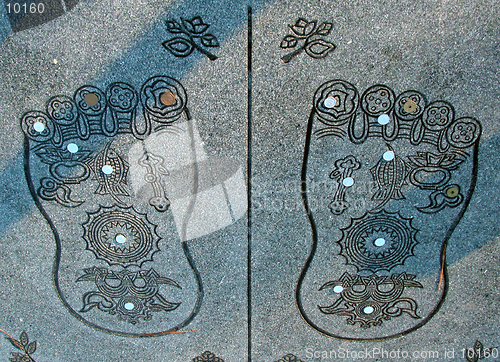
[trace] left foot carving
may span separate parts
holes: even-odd
[[[86,324],[101,331],[124,336],[155,336],[175,331],[187,325],[198,314],[203,294],[201,279],[190,256],[187,240],[193,237],[189,220],[196,210],[195,200],[199,192],[197,159],[200,155],[198,135],[187,108],[187,95],[181,84],[173,78],[160,76],[148,79],[139,93],[130,84],[113,83],[104,91],[90,85],[77,90],[73,98],[62,96],[53,97],[47,104],[46,112],[30,111],[22,117],[21,126],[25,134],[25,171],[30,190],[37,206],[51,226],[56,244],[56,252],[52,276],[58,296],[71,314]],[[183,170],[173,177],[169,170]]]

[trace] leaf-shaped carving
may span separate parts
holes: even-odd
[[[479,354],[482,349],[483,347],[482,343],[477,340],[476,341],[473,348],[471,349],[466,349],[465,352],[465,357],[468,362],[478,362],[480,356]]]
[[[175,56],[180,57],[186,57],[190,55],[194,49],[193,45],[187,40],[181,37],[175,37],[171,39],[162,43],[163,46],[168,50]]]
[[[478,340],[476,340],[473,349],[475,361],[482,359],[490,358],[492,351],[495,348],[484,348],[484,345]]]
[[[14,362],[24,362],[25,360],[25,355],[24,355],[20,353],[11,353],[11,354],[13,357],[9,359],[9,361]]]
[[[304,29],[304,35],[307,36],[313,33],[313,32],[316,28],[316,26],[317,22],[315,21],[311,21],[313,22],[309,22]]]
[[[333,26],[333,24],[331,23],[325,22],[321,24],[316,32],[318,35],[322,35],[325,36],[329,34]]]
[[[85,150],[80,150],[75,153],[66,152],[58,148],[52,146],[42,145],[45,147],[38,147],[34,148],[34,153],[41,158],[42,162],[51,165],[57,162],[66,161],[85,161],[89,157],[92,152]]]
[[[297,35],[302,37],[310,35],[315,29],[316,27],[316,21],[308,22],[304,19],[303,18],[299,18],[295,24],[294,26],[289,25],[289,28]]]
[[[207,33],[201,37],[201,42],[204,46],[209,47],[218,47],[219,45],[219,43],[217,39],[213,34]]]
[[[28,354],[33,354],[36,350],[36,341],[32,341],[34,342],[29,343],[27,347],[26,348],[25,352]]]
[[[26,332],[24,331],[20,334],[19,340],[22,345],[22,346],[27,347],[25,346],[29,343],[29,339]]]
[[[297,36],[302,37],[306,37],[313,33],[316,28],[317,22],[318,21],[306,22],[308,21],[302,18],[299,18],[296,23],[292,26],[293,25],[289,25],[289,27]]]
[[[197,16],[192,19],[188,20],[181,18],[183,24],[186,29],[187,30],[191,33],[197,35],[204,33],[208,28],[210,24],[205,24],[200,16]]]
[[[475,352],[471,353],[469,352],[472,350],[466,350],[465,355],[467,361],[470,362],[478,362],[478,357],[476,353]],[[472,357],[468,354],[470,353],[472,356]]]
[[[476,340],[476,341],[473,348],[474,348],[474,350],[479,352],[480,353],[483,349],[484,347],[482,343],[478,340]]]
[[[166,22],[167,30],[171,33],[181,33],[182,31],[181,25],[175,20],[167,20]]]
[[[288,26],[293,30],[293,28],[298,29],[303,29],[307,25],[308,21],[302,18],[299,18],[293,26],[291,25]],[[299,35],[303,35],[303,33],[301,34],[296,34]]]
[[[73,158],[72,160],[76,161],[80,161],[80,162],[84,161],[90,156],[92,152],[90,151],[84,150],[80,150],[75,153],[73,153]]]
[[[281,358],[280,360],[276,361],[277,362],[304,362],[295,356],[296,355],[291,354],[287,354],[287,355]]]
[[[63,159],[59,151],[55,148],[48,147],[48,149],[43,149],[43,148],[36,151],[35,150],[35,154],[41,158],[43,163],[49,164],[49,165],[63,160]],[[56,152],[52,151],[56,150]]]
[[[327,56],[328,52],[333,50],[334,48],[335,50],[335,45],[326,41],[322,39],[315,39],[309,43],[305,49],[305,51],[310,57],[318,59],[323,58]]]
[[[296,37],[291,35],[288,35],[284,37],[280,44],[280,47],[283,48],[294,48],[297,44],[297,39]]]
[[[333,287],[339,284],[338,283],[337,281],[328,281],[330,282],[326,282],[324,285],[323,284],[319,290],[323,290],[327,288]]]

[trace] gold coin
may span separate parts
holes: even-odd
[[[415,111],[417,107],[417,106],[416,102],[412,100],[409,100],[405,102],[404,107],[404,111],[407,113],[411,113]]]
[[[446,196],[452,198],[456,197],[459,193],[460,192],[459,187],[455,186],[451,186],[453,187],[449,187],[446,191]]]
[[[84,98],[85,102],[91,107],[95,106],[99,101],[99,100],[96,94],[94,93],[87,93]]]
[[[174,94],[170,91],[166,92],[165,92],[160,95],[160,101],[163,105],[170,106],[174,105],[176,102],[176,98]]]

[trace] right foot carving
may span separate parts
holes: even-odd
[[[446,255],[447,243],[468,205],[475,186],[477,174],[477,151],[481,129],[479,122],[471,117],[456,118],[451,104],[438,100],[427,105],[423,95],[416,91],[406,91],[396,97],[391,89],[383,85],[371,86],[361,97],[353,85],[340,79],[324,83],[317,91],[308,123],[302,170],[302,193],[305,209],[312,228],[312,248],[298,281],[296,296],[300,314],[310,326],[328,336],[345,340],[374,341],[397,337],[423,326],[438,310],[444,300],[448,286]]]

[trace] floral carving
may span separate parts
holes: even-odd
[[[300,41],[304,41],[300,47],[294,51],[282,57],[281,60],[285,63],[290,62],[292,58],[296,56],[303,51],[312,58],[318,59],[326,57],[329,52],[334,50],[336,46],[332,43],[320,38],[323,36],[327,36],[330,32],[334,24],[327,22],[323,22],[318,26],[317,20],[309,22],[303,18],[299,18],[294,25],[289,25],[292,34],[284,37],[279,46],[284,49],[294,48],[298,45]]]
[[[167,301],[160,293],[159,287],[161,284],[181,288],[176,282],[168,278],[162,277],[153,269],[147,270],[141,270],[136,272],[122,271],[118,272],[104,268],[92,267],[94,268],[83,269],[85,274],[77,279],[77,282],[88,281],[94,282],[98,290],[83,294],[83,306],[80,312],[87,312],[94,308],[113,315],[117,315],[119,319],[125,320],[132,324],[137,324],[140,318],[146,321],[151,320],[152,317],[151,312],[158,312],[162,311],[167,312],[176,309],[180,304]]]
[[[8,360],[11,362],[36,362],[32,356],[36,351],[37,346],[37,342],[35,341],[30,342],[27,334],[24,330],[21,334],[18,341],[5,332],[1,330],[0,331],[7,336],[6,340],[9,340],[14,347],[23,353],[15,352],[11,352],[12,357]]]
[[[180,22],[176,20],[166,20],[167,31],[173,34],[182,34],[185,36],[177,36],[162,43],[165,48],[176,57],[187,57],[196,49],[213,61],[217,59],[215,55],[203,48],[206,47],[219,47],[219,43],[215,35],[206,32],[210,25],[203,22],[202,18],[199,15],[189,20],[182,18]],[[201,45],[197,43],[196,38],[201,44]]]
[[[359,95],[355,87],[344,81],[335,81],[326,82],[315,94],[314,103],[315,108],[322,122],[323,122],[329,125],[341,125],[347,123],[350,118],[354,115],[359,105]]]
[[[326,282],[319,290],[332,289],[340,296],[332,305],[324,307],[318,306],[321,312],[328,314],[333,314],[348,317],[347,323],[352,325],[359,323],[362,328],[367,329],[373,326],[381,326],[384,320],[389,320],[395,317],[399,317],[404,313],[415,319],[421,318],[417,313],[418,306],[414,300],[403,296],[405,288],[423,288],[422,284],[414,280],[416,276],[404,273],[382,276],[373,275],[369,276],[352,275],[346,272],[339,280]],[[392,287],[388,292],[385,288],[379,287],[388,285]]]
[[[210,351],[206,351],[200,356],[196,357],[191,361],[196,362],[224,362],[224,360],[216,356],[211,352]]]

